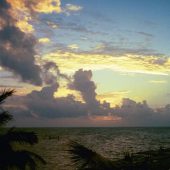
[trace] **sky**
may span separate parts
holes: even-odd
[[[4,105],[14,116],[15,120],[11,125],[20,126],[48,126],[52,127],[59,126],[84,126],[102,126],[106,127],[123,126],[170,126],[170,91],[168,87],[170,86],[170,19],[169,0],[144,0],[140,1],[134,0],[44,0],[0,0],[0,89],[11,88],[16,90],[15,95],[9,99]]]

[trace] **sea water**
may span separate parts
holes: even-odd
[[[124,128],[104,128],[99,128],[37,128],[27,129],[25,130],[33,131],[37,133],[39,137],[39,143],[32,149],[37,152],[47,161],[47,165],[42,169],[53,170],[74,170],[76,169],[70,159],[70,156],[67,150],[69,149],[69,145],[68,145],[70,141],[75,141],[79,142],[89,148],[99,153],[105,157],[114,160],[121,158],[125,152],[129,152],[134,153],[142,151],[158,149],[161,147],[165,147],[166,148],[170,147],[170,128]]]

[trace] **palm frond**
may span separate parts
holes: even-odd
[[[6,111],[2,111],[2,113],[0,113],[0,126],[4,125],[5,124],[9,121],[13,119],[13,116],[11,115]]]
[[[22,144],[28,144],[32,145],[38,143],[38,138],[36,134],[37,133],[32,132],[16,131],[15,128],[10,128],[10,130],[6,133],[7,134],[3,136],[7,142],[11,143],[12,142],[16,142]]]
[[[112,161],[109,161],[111,160],[105,158],[99,154],[94,151],[90,149],[89,149],[83,145],[76,142],[71,142],[69,145],[71,149],[68,150],[71,155],[71,160],[72,158],[73,163],[75,163],[79,169],[80,170],[114,170],[114,167]]]
[[[27,166],[31,170],[35,170],[37,166],[38,163],[45,164],[46,164],[46,163],[43,158],[42,158],[38,155],[32,152],[24,150],[20,150],[22,151],[11,151],[11,153],[7,155],[9,156],[7,157],[3,157],[2,161],[0,158],[0,168],[1,170],[5,170],[13,168],[17,168],[19,170],[25,170]]]
[[[1,90],[0,99],[0,104],[2,104],[6,98],[13,95],[15,91],[14,89],[6,89],[2,91]]]

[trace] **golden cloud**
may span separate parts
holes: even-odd
[[[17,27],[20,28],[21,31],[30,33],[34,31],[34,29],[32,25],[28,23],[30,22],[28,21],[32,20],[27,17],[23,17],[25,18],[22,20],[18,20],[18,22],[16,24]]]
[[[122,101],[122,98],[125,98],[130,91],[118,91],[114,92],[110,92],[99,94],[97,94],[97,101],[98,99],[101,103],[102,102],[106,101],[110,103],[111,107],[115,107],[116,105],[120,105]]]
[[[81,101],[79,102],[85,103],[79,91],[69,89],[65,87],[58,87],[60,88],[56,91],[58,92],[55,92],[54,97],[57,97],[55,98],[60,97],[67,97],[69,95],[73,95],[74,96],[76,101]]]
[[[71,11],[78,11],[82,10],[82,7],[80,6],[71,4],[67,4],[66,6],[66,10]]]
[[[59,13],[62,11],[61,6],[61,1],[59,0],[30,0],[29,2],[26,0],[7,0],[7,1],[11,6],[10,12],[15,19],[17,19],[17,21],[16,26],[22,30],[22,31],[27,32],[33,32],[34,30],[33,26],[30,23],[32,19],[33,15],[36,15],[36,13],[50,13],[54,12]]]
[[[37,1],[35,6],[33,6],[34,11],[38,12],[39,13],[50,13],[54,12],[59,13],[62,11],[61,8],[61,1],[59,0],[41,0]]]
[[[76,70],[81,69],[79,68],[95,70],[110,69],[114,71],[116,71],[126,73],[139,73],[144,74],[163,75],[169,75],[170,73],[170,59],[167,59],[165,63],[161,64],[157,64],[156,61],[158,61],[159,57],[157,56],[146,56],[134,54],[126,54],[119,57],[116,57],[112,55],[108,54],[86,53],[80,53],[64,51],[59,50],[54,53],[45,54],[43,57],[44,60],[51,61],[55,62],[58,65],[62,72],[68,73],[72,73]]]
[[[44,38],[40,38],[38,41],[40,42],[38,43],[49,43],[50,41],[50,39],[45,37]]]
[[[166,84],[168,82],[164,80],[152,80],[150,81],[149,82],[149,83],[158,84]]]

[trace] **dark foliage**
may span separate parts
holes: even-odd
[[[70,148],[72,148],[68,151],[71,153],[71,158],[72,160],[77,166],[79,170],[111,170],[113,169],[113,165],[111,161],[101,156],[101,155],[90,149],[89,149],[81,144],[80,144],[76,142],[71,142],[70,144]]]
[[[8,121],[12,120],[13,117],[6,111],[1,108],[0,119],[0,166],[0,170],[8,170],[13,169],[24,170],[28,169],[33,170],[35,170],[38,162],[44,164],[45,164],[45,162],[42,157],[35,153],[29,151],[25,149],[17,149],[16,145],[14,144],[20,145],[18,146],[25,144],[33,145],[39,142],[36,134],[34,132],[30,132],[18,131],[17,129],[13,128],[4,128],[4,124],[8,123]],[[5,99],[10,96],[14,93],[14,90],[3,90],[0,96],[0,104],[4,103]]]
[[[170,148],[165,149],[161,148],[157,150],[153,150],[131,154],[127,152],[124,154],[124,158],[120,159],[116,161],[113,161],[102,156],[94,151],[90,149],[89,149],[83,145],[76,142],[71,142],[69,146],[72,148],[68,150],[71,156],[72,162],[77,166],[78,170],[169,170],[170,168]]]
[[[0,113],[0,126],[4,125],[5,124],[9,121],[12,120],[13,116],[8,113],[9,112],[2,110],[4,109],[0,109],[3,111]]]

